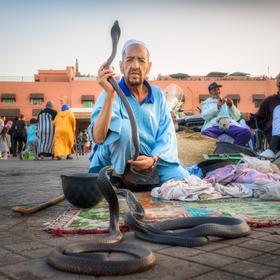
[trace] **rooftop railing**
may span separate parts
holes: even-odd
[[[241,77],[233,77],[229,76],[221,77],[196,76],[191,76],[183,80],[192,81],[204,81],[202,80],[209,81],[227,80],[248,81],[260,81],[272,79],[273,78],[265,76]],[[34,82],[34,76],[1,76],[0,74],[0,82]],[[149,80],[179,80],[166,75],[149,75]],[[74,77],[73,80],[78,80],[82,81],[91,80],[97,80],[96,76],[88,76],[83,77]]]
[[[34,80],[34,76],[0,76],[0,81],[5,82],[33,82]]]

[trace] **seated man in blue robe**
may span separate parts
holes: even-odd
[[[120,62],[120,69],[123,75],[118,84],[123,90],[134,113],[137,123],[140,146],[140,154],[136,160],[132,160],[134,153],[134,148],[131,138],[131,129],[130,124],[126,110],[119,97],[107,79],[115,75],[112,69],[104,68],[104,63],[100,68],[98,72],[98,80],[103,89],[92,112],[91,121],[89,128],[89,132],[93,141],[93,146],[91,156],[90,172],[94,173],[98,173],[103,166],[112,165],[114,170],[113,177],[122,178],[127,163],[130,163],[136,170],[143,171],[155,166],[160,178],[160,184],[170,179],[181,179],[189,175],[186,169],[179,163],[175,131],[171,116],[165,101],[164,95],[160,88],[150,84],[146,79],[151,67],[149,52],[144,43],[136,40],[129,40],[124,46],[122,52],[122,59]]]

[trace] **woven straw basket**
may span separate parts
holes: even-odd
[[[204,136],[202,136],[199,132],[195,133],[187,133],[183,131],[177,133],[177,142],[178,152],[179,158],[184,165],[185,166],[190,166],[194,164],[196,164],[204,160],[203,155],[204,154],[213,154],[216,148],[216,144],[217,140],[215,139]]]

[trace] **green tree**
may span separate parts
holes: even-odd
[[[182,73],[176,73],[172,74],[169,74],[170,77],[176,79],[185,80],[190,77],[188,74]]]

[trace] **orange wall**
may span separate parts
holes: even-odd
[[[253,112],[251,113],[258,111],[253,102],[252,95],[255,94],[263,94],[267,96],[274,94],[277,90],[275,80],[266,80],[258,81],[254,80],[250,81],[240,81],[237,80],[233,81],[218,81],[219,84],[223,85],[221,92],[222,96],[225,96],[229,94],[240,94],[240,101],[238,105],[239,110],[243,112]],[[158,85],[163,89],[167,87],[171,83],[175,83],[180,86],[184,93],[185,98],[184,111],[193,111],[194,113],[198,113],[198,111],[194,111],[199,104],[199,95],[208,95],[208,86],[212,81],[173,81],[153,81],[153,83]]]
[[[63,103],[69,103],[71,107],[82,107],[81,100],[81,95],[93,95],[97,98],[101,91],[101,88],[96,80],[74,80],[67,82],[0,82],[0,94],[5,93],[16,93],[16,103],[9,105],[0,102],[0,108],[19,108],[21,113],[25,115],[28,121],[32,116],[32,109],[40,108],[44,108],[47,101],[52,100],[55,102],[55,109],[60,111],[60,105]],[[219,81],[223,86],[221,90],[223,96],[230,94],[240,94],[240,101],[237,108],[244,112],[254,112],[257,110],[252,101],[252,94],[263,94],[267,96],[271,95],[276,92],[276,84],[275,80],[264,80],[258,81],[252,80],[240,81]],[[163,89],[172,83],[177,84],[184,91],[185,99],[184,110],[197,114],[196,106],[199,106],[199,95],[209,94],[207,88],[211,81],[179,81],[181,80],[163,81],[154,80],[150,82],[157,85]],[[31,106],[29,96],[32,93],[44,93],[44,103],[40,106],[32,105]]]

